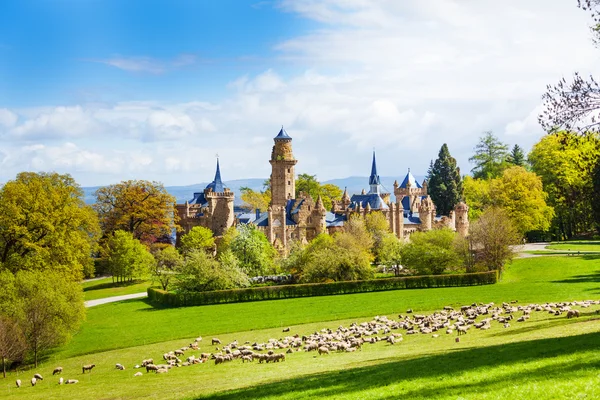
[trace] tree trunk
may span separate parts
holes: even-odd
[[[34,346],[34,352],[35,368],[39,367],[38,366],[38,349],[37,342]]]
[[[5,358],[3,354],[2,359],[2,364],[3,374],[3,378],[6,378],[6,369]]]

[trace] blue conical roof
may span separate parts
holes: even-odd
[[[378,174],[377,173],[377,168],[376,164],[375,151],[373,151],[373,155],[372,164],[371,174],[369,180],[369,185],[380,185],[380,179]]]
[[[220,168],[219,164],[219,160],[217,158],[217,163],[215,177],[213,181],[208,185],[207,185],[206,189],[212,189],[212,191],[216,193],[223,193],[225,188],[221,178]]]
[[[289,140],[293,139],[287,134],[282,125],[282,127],[278,134],[274,139],[275,140]]]
[[[409,169],[407,174],[400,186],[400,188],[406,188],[408,183],[409,181],[410,183],[412,188],[422,188],[421,184],[418,183],[415,178],[412,174]]]

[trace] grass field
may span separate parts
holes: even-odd
[[[387,315],[391,318],[411,307],[417,312],[433,311],[447,305],[456,306],[478,302],[517,300],[521,303],[600,298],[600,258],[590,257],[545,257],[516,260],[505,272],[502,282],[491,286],[397,291],[157,310],[138,300],[104,305],[89,309],[87,321],[69,345],[52,355],[36,371],[47,377],[58,364],[65,369],[64,378],[80,379],[79,385],[59,386],[56,378],[45,379],[35,387],[13,388],[15,373],[0,382],[0,397],[31,399],[196,398],[238,399],[243,398],[281,398],[292,399],[315,398],[448,398],[483,399],[600,398],[600,317],[593,312],[600,308],[584,309],[581,319],[571,319],[536,312],[530,321],[504,329],[496,323],[490,331],[472,331],[455,344],[453,336],[410,335],[400,344],[392,346],[382,342],[365,346],[361,352],[322,356],[301,352],[289,355],[286,362],[278,364],[243,364],[239,361],[217,366],[211,363],[176,369],[164,375],[146,374],[134,378],[131,366],[148,357],[160,358],[160,354],[187,344],[199,334],[209,339],[216,334],[225,342],[235,340],[264,341],[272,337],[281,338],[281,326],[292,326],[291,333],[307,334],[326,327],[336,329],[339,325],[365,321],[376,315]],[[91,374],[82,375],[80,367],[86,363],[98,364]],[[127,371],[116,371],[113,365],[118,362],[127,365]],[[213,351],[205,338],[201,351]],[[34,371],[27,371],[21,379],[28,381]]]
[[[573,252],[582,251],[596,251],[600,252],[600,242],[596,241],[574,241],[570,242],[553,242],[545,248],[552,250],[575,251]]]
[[[131,282],[113,283],[112,278],[108,277],[103,279],[82,283],[84,294],[84,300],[92,300],[109,297],[145,292],[151,285],[151,281],[147,280],[136,280]]]

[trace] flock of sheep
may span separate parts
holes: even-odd
[[[477,303],[455,309],[449,306],[430,315],[414,314],[410,309],[403,315],[399,315],[397,320],[391,320],[384,316],[376,316],[370,321],[359,323],[352,323],[349,327],[340,326],[335,330],[325,328],[308,335],[289,335],[279,339],[271,339],[262,343],[248,341],[240,345],[237,340],[222,346],[221,340],[213,337],[210,346],[216,346],[214,352],[203,352],[198,355],[188,355],[194,351],[198,351],[202,337],[197,338],[187,346],[164,353],[160,363],[155,363],[153,358],[143,359],[141,363],[132,368],[163,374],[175,367],[187,367],[213,360],[215,365],[238,360],[242,362],[274,363],[286,361],[286,354],[302,351],[309,352],[313,351],[321,355],[326,355],[336,352],[354,352],[361,349],[364,344],[372,344],[383,341],[391,345],[401,342],[405,335],[422,334],[430,334],[434,338],[438,338],[441,331],[448,335],[456,333],[456,342],[471,329],[488,330],[495,324],[509,329],[512,322],[521,323],[527,321],[533,312],[543,312],[558,316],[565,314],[567,318],[575,318],[580,316],[580,311],[574,307],[585,308],[600,304],[600,299],[568,302],[521,305],[516,305],[516,301],[500,305]],[[59,384],[76,384],[79,380],[59,377]],[[31,386],[44,378],[37,372],[31,380]],[[82,366],[82,373],[91,372],[95,365],[91,364]],[[52,375],[60,375],[63,371],[63,367],[56,367]],[[126,369],[123,364],[117,363],[114,368],[122,371]],[[16,382],[17,387],[21,387],[22,382],[19,378]],[[133,376],[143,376],[142,372],[138,371]],[[282,332],[290,332],[290,328],[285,328]]]

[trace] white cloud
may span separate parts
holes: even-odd
[[[161,74],[169,70],[175,69],[194,64],[197,60],[196,56],[192,54],[181,54],[170,60],[159,59],[145,56],[115,56],[107,59],[89,60],[90,61],[104,64],[123,70],[131,72],[144,72],[154,74]]]
[[[4,127],[5,128],[9,128],[13,126],[17,123],[18,118],[16,114],[7,109],[0,109],[0,128]]]

